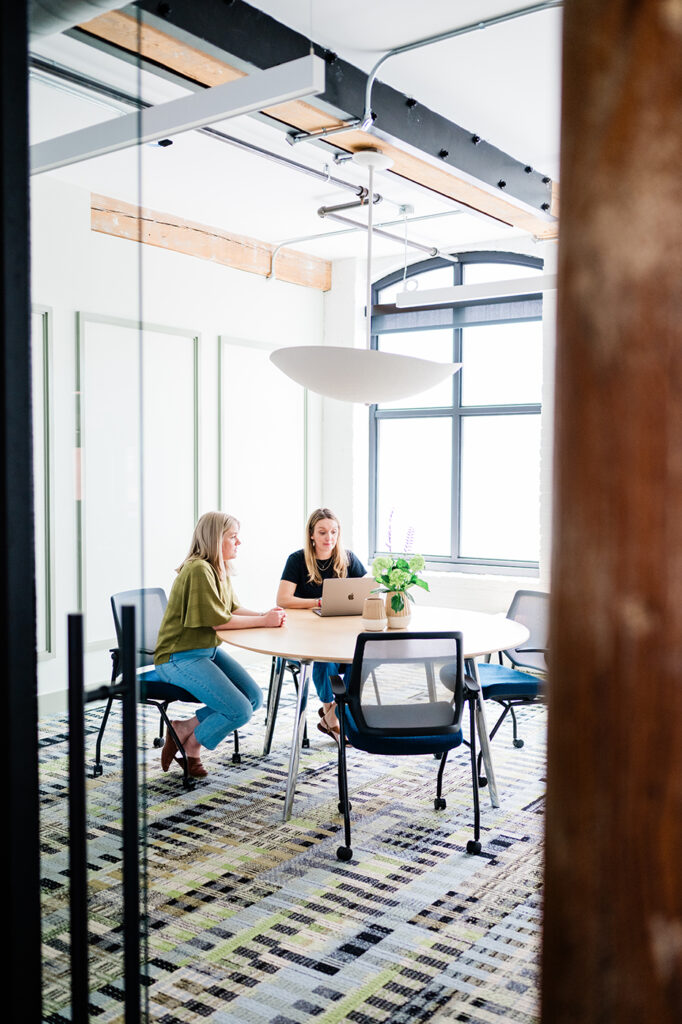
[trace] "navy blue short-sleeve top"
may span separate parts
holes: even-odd
[[[308,571],[305,560],[304,550],[300,549],[289,555],[284,568],[281,579],[295,584],[294,597],[314,600],[322,596],[322,584],[308,582]],[[357,557],[351,551],[347,551],[348,563],[348,576],[352,578],[358,578],[366,575],[366,569]],[[332,560],[318,561],[318,568],[323,579],[335,577]]]

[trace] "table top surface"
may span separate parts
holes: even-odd
[[[255,628],[218,631],[218,636],[228,644],[255,652],[294,660],[345,663],[352,662],[357,635],[365,630],[362,616],[320,617],[310,609],[288,609],[286,625],[278,628]],[[521,624],[508,619],[502,614],[493,614],[457,609],[415,605],[412,610],[409,631],[459,631],[463,634],[464,658],[471,658],[519,646],[529,638],[529,631]]]

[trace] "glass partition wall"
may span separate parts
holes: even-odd
[[[76,159],[51,167],[48,146],[31,176],[33,408],[40,724],[43,1005],[47,1020],[116,1019],[117,1006],[130,1022],[166,997],[168,933],[175,939],[175,909],[170,887],[192,889],[194,876],[179,880],[170,866],[199,849],[178,824],[182,814],[192,821],[203,794],[186,791],[178,764],[163,775],[159,762],[160,720],[158,709],[133,700],[129,717],[118,697],[122,676],[112,679],[112,652],[118,648],[111,596],[150,587],[168,594],[200,514],[220,507],[242,521],[236,588],[245,607],[272,608],[281,569],[305,522],[307,477],[307,406],[304,391],[273,368],[268,353],[284,341],[316,341],[322,324],[322,286],[299,288],[214,257],[209,245],[184,247],[177,237],[204,240],[242,212],[242,190],[233,187],[223,208],[226,177],[258,178],[263,161],[258,156],[237,158],[223,143],[199,130],[139,144],[140,111],[192,94],[188,80],[135,60],[144,31],[134,7],[104,17],[126,32],[115,48],[99,43],[96,24],[32,41],[30,55],[31,142],[36,145],[94,125],[99,150],[109,147],[108,126],[132,117],[138,130],[129,147],[94,156],[84,141]],[[82,773],[85,780],[86,824],[81,869],[87,876],[87,1005],[72,1005],[74,853],[78,847],[68,821],[68,788]],[[126,953],[124,919],[132,903],[140,948],[132,965]],[[67,615],[82,615],[82,647],[69,665]],[[84,722],[86,773],[74,770],[68,745],[77,739],[77,721]],[[124,864],[138,853],[137,890],[125,903]],[[85,707],[68,719],[65,688],[70,675]],[[153,636],[139,652],[145,621],[138,622],[134,669],[154,648]],[[121,799],[135,765],[133,824]],[[195,704],[170,710],[173,718],[193,717]],[[281,195],[257,189],[258,206],[266,194],[281,205]],[[270,660],[255,666],[266,683]],[[157,926],[148,933],[147,903]],[[111,684],[118,689],[107,716]]]
[[[93,158],[94,141],[83,135],[78,154],[50,170],[51,149],[34,149],[31,182],[31,328],[41,825],[43,1019],[87,1020],[118,1004],[130,1022],[145,1017],[146,938],[145,793],[148,760],[158,728],[158,714],[131,698],[125,724],[120,672],[112,674],[112,651],[119,647],[109,598],[118,592],[168,584],[174,561],[187,541],[197,511],[196,340],[194,333],[150,321],[144,302],[145,269],[139,237],[150,148],[136,144]],[[98,125],[101,139],[107,139],[107,123],[128,117],[138,122],[141,106],[150,101],[144,73],[134,58],[124,62],[70,33],[50,32],[32,37],[29,49],[30,146]],[[165,485],[174,460],[181,468],[180,486],[171,501]],[[116,694],[97,750],[107,697]],[[176,394],[173,418],[165,415],[165,395]],[[79,737],[84,736],[84,766],[78,765]],[[130,677],[139,658],[134,648]]]

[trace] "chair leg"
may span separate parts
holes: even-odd
[[[353,853],[351,846],[351,837],[350,814],[351,805],[349,800],[347,776],[344,711],[343,704],[339,704],[338,709],[340,730],[338,756],[338,775],[339,809],[344,815],[344,839],[345,845],[337,848],[337,859],[347,862],[351,860]]]
[[[515,712],[513,706],[509,705],[508,709],[510,713],[512,718],[513,730],[513,743],[514,747],[518,748],[522,748],[524,745],[524,740],[518,737],[517,720]]]
[[[440,763],[437,778],[437,792],[436,797],[434,800],[434,810],[441,810],[446,808],[446,801],[442,796],[442,782],[444,770],[448,755],[448,750],[442,753],[440,759]]]
[[[164,740],[164,722],[163,715],[160,714],[158,736],[154,737],[153,743],[154,747],[159,748],[163,746]],[[163,709],[167,711],[168,706],[168,702],[165,702]]]
[[[279,703],[286,663],[284,659],[273,658],[271,670],[271,679],[268,700],[265,736],[263,750],[263,756],[267,756],[270,752]]]
[[[490,742],[492,741],[509,711],[514,716],[513,708],[508,704],[500,700],[496,701],[503,707],[502,713],[499,717],[489,735]],[[478,753],[478,772],[479,786],[483,787],[487,785],[487,779],[482,773],[482,752]],[[518,745],[523,746],[523,741]]]
[[[114,697],[109,697],[100,727],[96,744],[95,761],[92,772],[92,777],[96,778],[102,775],[103,769],[101,762],[101,745]]]
[[[470,716],[470,747],[472,778],[472,786],[474,810],[474,839],[467,842],[466,850],[467,854],[477,854],[481,852],[480,833],[480,810],[476,746],[476,733],[475,700],[470,698],[469,702]]]
[[[239,735],[236,729],[233,734],[234,740],[234,748],[232,756],[232,763],[239,764],[242,762],[239,745]]]
[[[295,687],[297,695],[298,693],[299,682],[298,679],[298,669],[294,668],[292,664],[286,662],[284,667],[288,667],[292,677]],[[301,747],[306,749],[310,747],[310,742],[307,729],[307,719],[304,723],[304,729]]]
[[[271,667],[267,698],[266,702],[265,723],[266,730],[268,725],[270,711],[270,707],[277,668],[278,660],[274,655],[271,660]]]

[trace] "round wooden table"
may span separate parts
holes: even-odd
[[[299,662],[301,666],[299,681],[296,715],[292,737],[284,816],[286,821],[291,815],[308,699],[309,667],[313,662],[351,663],[353,659],[357,635],[364,630],[361,616],[321,617],[309,609],[288,609],[285,626],[277,628],[258,628],[218,631],[220,638],[230,645],[254,652]],[[414,605],[409,627],[410,631],[460,631],[463,636],[464,656],[468,673],[477,678],[474,658],[519,646],[529,638],[529,631],[521,624],[508,619],[502,614],[490,614],[465,610]],[[485,716],[484,701],[479,697],[476,710],[477,729],[487,773],[490,796],[494,807],[499,805]],[[269,753],[284,672],[283,666],[276,683],[270,689],[264,754]]]

